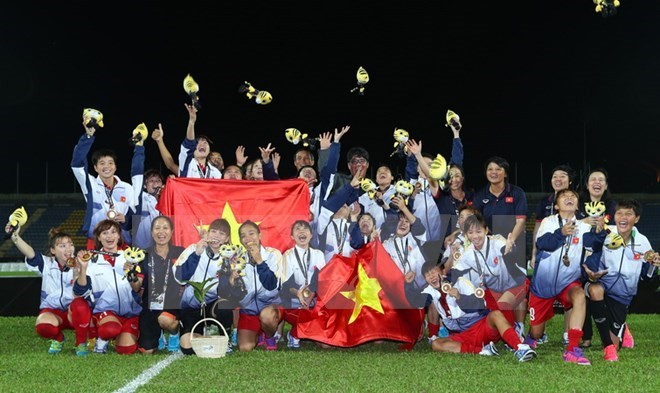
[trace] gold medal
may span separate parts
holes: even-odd
[[[568,267],[570,265],[570,261],[568,255],[566,254],[564,254],[562,258],[563,264]]]
[[[112,220],[114,220],[117,216],[118,213],[113,209],[112,208],[108,210],[106,214],[107,219]]]
[[[652,250],[649,250],[643,254],[643,258],[646,262],[651,263],[655,258],[656,253]]]
[[[441,291],[444,293],[448,293],[452,288],[452,286],[450,282],[443,282],[441,285]]]
[[[71,257],[67,259],[65,265],[70,268],[74,268],[75,267],[77,262],[75,258]]]
[[[310,292],[309,288],[305,287],[302,292],[304,298],[307,298],[311,296],[311,290]]]
[[[485,295],[485,290],[482,288],[480,287],[475,289],[474,293],[477,298],[483,298]]]

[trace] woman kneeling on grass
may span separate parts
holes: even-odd
[[[91,313],[85,301],[79,297],[74,299],[73,288],[73,281],[78,273],[78,268],[73,268],[72,257],[75,251],[71,236],[56,229],[50,229],[49,234],[49,247],[48,256],[37,252],[19,236],[20,226],[10,236],[17,248],[25,257],[25,262],[29,270],[38,271],[42,278],[40,311],[35,324],[37,332],[41,337],[52,340],[48,351],[51,355],[60,353],[65,339],[62,330],[72,328],[75,332],[76,355],[83,356],[88,355],[87,344],[87,327],[90,321]],[[11,233],[10,225],[8,224],[4,231]]]
[[[619,361],[617,352],[625,341],[624,333],[627,326],[626,319],[632,299],[637,293],[639,279],[652,279],[656,270],[660,265],[660,254],[652,250],[650,243],[647,237],[637,231],[635,227],[641,217],[641,207],[637,201],[625,200],[617,203],[614,215],[615,226],[605,227],[601,219],[596,225],[596,243],[593,248],[596,252],[589,257],[583,267],[588,277],[588,282],[585,286],[591,305],[591,310],[604,348],[604,361]]]
[[[77,262],[80,267],[80,274],[74,285],[73,291],[76,296],[83,298],[89,302],[93,311],[92,321],[98,332],[90,336],[97,336],[94,349],[95,353],[105,354],[110,340],[114,340],[114,346],[117,353],[122,354],[133,354],[137,349],[137,338],[139,334],[138,328],[139,324],[138,317],[142,309],[138,302],[142,281],[141,275],[136,275],[134,270],[128,274],[123,270],[126,263],[123,249],[125,248],[121,235],[121,227],[117,222],[110,220],[103,220],[97,224],[94,230],[96,252],[82,250],[77,253]]]

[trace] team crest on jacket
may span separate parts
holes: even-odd
[[[506,203],[513,203],[513,197],[506,197],[505,200]]]

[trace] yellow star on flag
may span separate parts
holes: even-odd
[[[231,231],[231,244],[240,244],[239,228],[242,223],[238,222],[235,217],[230,205],[226,202],[223,210],[221,218],[226,219],[230,225]],[[260,221],[259,222],[255,222],[258,226],[261,222]]]
[[[240,244],[239,228],[242,223],[237,221],[229,203],[225,202],[221,218],[225,219],[230,225],[231,232],[230,237],[230,242],[233,244]],[[200,234],[204,231],[204,232],[208,232],[210,224],[202,224],[201,221],[199,225],[195,225],[195,227]],[[258,226],[262,221],[255,221]]]
[[[354,291],[349,291],[341,292],[342,295],[356,303],[352,314],[349,320],[348,324],[353,323],[359,315],[363,307],[367,306],[380,313],[384,314],[383,308],[378,296],[378,294],[382,288],[376,278],[370,278],[367,274],[362,264],[358,264],[358,282]]]

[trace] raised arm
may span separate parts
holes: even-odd
[[[164,142],[163,138],[164,136],[164,131],[160,122],[157,129],[152,132],[152,139],[156,142],[162,159],[164,163],[168,170],[176,175],[180,174],[179,173],[179,167],[177,163],[176,163]]]

